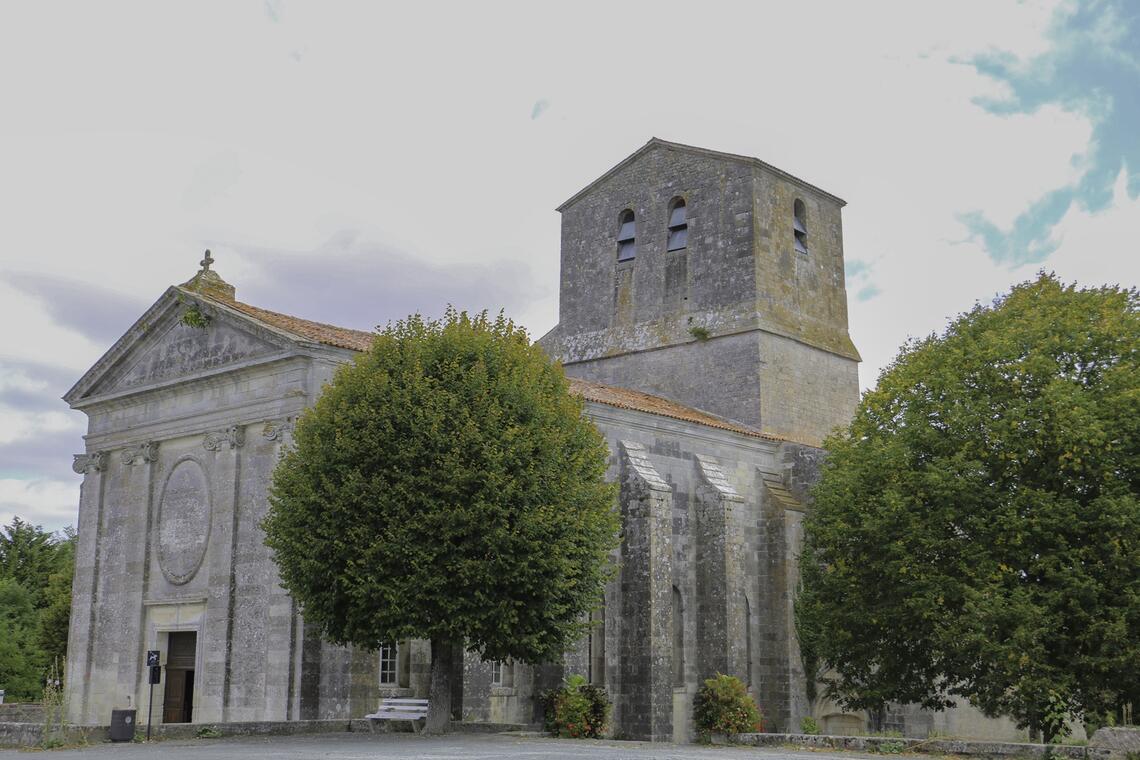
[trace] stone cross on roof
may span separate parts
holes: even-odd
[[[214,259],[211,252],[207,249],[202,260],[200,261],[201,269],[193,278],[182,285],[183,288],[222,300],[231,301],[235,300],[235,288],[223,280],[218,273],[210,269]]]

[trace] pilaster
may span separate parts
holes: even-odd
[[[744,650],[747,637],[743,598],[744,577],[743,538],[740,520],[745,501],[727,479],[717,460],[697,453],[695,457],[699,478],[697,490],[697,583],[699,604],[697,622],[699,679],[703,681],[719,673],[733,675],[748,683],[750,679],[746,672],[747,654]]]
[[[673,737],[672,636],[672,525],[673,491],[653,466],[643,444],[622,440],[620,501],[624,527],[621,551],[622,618],[623,623],[619,648],[621,676],[616,697],[616,719],[620,731],[630,738],[657,741],[671,741]]]
[[[100,536],[104,495],[104,479],[109,457],[104,450],[74,456],[73,471],[84,476],[81,487],[78,514],[77,541],[72,596],[73,613],[70,617],[67,671],[65,679],[69,722],[87,725],[97,719],[88,711],[97,590],[99,581],[98,545]]]
[[[216,507],[211,516],[211,537],[208,550],[210,572],[205,620],[199,645],[202,649],[201,710],[195,709],[195,721],[227,721],[230,695],[230,668],[233,655],[232,648],[234,600],[234,556],[240,510],[238,500],[241,477],[241,448],[244,444],[244,428],[232,426],[224,430],[205,433],[202,448],[213,453],[212,464],[208,469]]]

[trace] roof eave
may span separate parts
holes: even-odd
[[[645,144],[562,203],[555,210],[561,213],[601,183],[621,170],[652,148],[661,147],[724,160],[730,160],[759,167],[835,202],[842,208],[848,204],[845,200],[794,175],[754,157],[714,150],[668,141],[653,137]]]

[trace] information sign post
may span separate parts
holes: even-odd
[[[158,683],[161,677],[160,658],[160,654],[159,650],[148,650],[146,656],[146,662],[148,669],[149,698],[147,722],[147,740],[149,741],[151,737],[151,723],[153,711],[153,693],[154,685]]]

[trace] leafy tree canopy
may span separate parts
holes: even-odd
[[[0,528],[0,688],[5,688],[7,701],[33,701],[39,699],[43,688],[43,679],[56,661],[62,670],[66,655],[74,559],[75,531],[67,527],[60,536],[48,532],[15,516],[9,525]]]
[[[43,687],[42,678],[46,664],[43,652],[36,645],[35,639],[36,623],[36,612],[32,602],[32,594],[13,578],[0,578],[0,684],[6,691],[5,699],[10,702],[31,701],[38,699]]]
[[[47,587],[51,575],[73,561],[72,544],[75,534],[73,528],[66,529],[62,537],[45,531],[40,526],[29,523],[15,516],[11,523],[0,530],[0,578],[11,578],[18,582],[33,595],[33,603],[37,608],[44,604],[43,590]]]
[[[370,648],[409,637],[433,640],[432,711],[440,713],[436,666],[456,644],[489,658],[542,662],[558,658],[585,632],[584,616],[600,599],[618,529],[611,487],[603,481],[608,452],[598,432],[582,415],[581,401],[571,396],[563,372],[509,320],[449,311],[442,322],[413,316],[378,333],[371,350],[340,369],[317,403],[298,420],[293,444],[274,472],[264,529],[285,586],[328,640]]]
[[[964,696],[988,714],[1008,714],[1049,738],[1062,731],[1065,715],[1094,717],[1140,696],[1140,299],[1135,289],[1076,289],[1044,274],[986,306],[979,305],[953,322],[944,334],[908,344],[862,400],[850,427],[826,442],[830,452],[806,527],[802,590],[796,608],[803,653],[810,668],[830,671],[829,692],[849,707],[878,709],[888,701],[918,702],[935,709]]]

